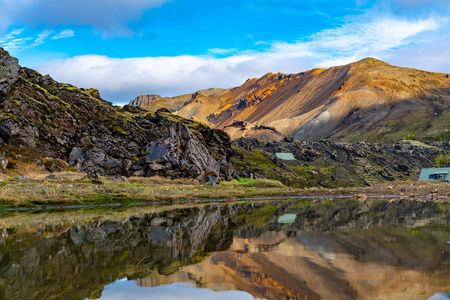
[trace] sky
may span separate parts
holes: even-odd
[[[374,57],[394,65],[450,74],[450,0],[229,0],[225,1],[201,0],[0,0],[0,46],[19,59],[21,65],[51,76],[56,80],[80,87],[99,89],[103,98],[121,106],[141,94],[158,94],[164,96],[174,96],[212,87],[227,88],[240,85],[250,78],[259,77],[269,72],[297,73],[318,67],[328,67],[350,63],[368,57]]]
[[[133,281],[129,281],[126,279],[117,281],[105,287],[102,293],[101,300],[120,300],[124,299],[143,300],[170,300],[177,296],[178,299],[189,300],[227,300],[231,299],[236,300],[257,300],[259,299],[243,291],[224,291],[218,292],[211,290],[198,288],[194,285],[189,283],[175,283],[173,284],[146,288],[137,286]]]

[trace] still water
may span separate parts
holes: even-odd
[[[147,207],[77,210],[27,213],[9,212],[0,217],[0,299],[234,299],[450,299],[450,205],[415,201],[399,201],[373,200],[362,202],[351,200],[304,199],[296,201],[283,201],[167,207]]]

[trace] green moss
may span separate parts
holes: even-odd
[[[60,127],[57,125],[59,124],[57,124],[52,120],[48,117],[46,116],[45,120],[44,120],[43,124],[56,128]]]
[[[6,120],[8,119],[12,119],[17,122],[21,121],[20,120],[20,117],[14,114],[10,113],[9,113],[4,112],[0,113],[0,121]]]
[[[22,81],[24,83],[33,89],[37,91],[39,91],[49,100],[54,101],[61,104],[59,107],[62,112],[67,111],[76,119],[79,119],[79,115],[73,111],[70,104],[57,97],[53,95],[45,89],[38,85],[31,82],[22,77],[19,77]]]
[[[440,154],[436,156],[435,161],[437,166],[440,167],[445,167],[450,166],[450,154]]]
[[[273,188],[284,187],[284,186],[281,182],[276,180],[262,179],[237,178],[236,180],[228,181],[221,182],[220,186],[230,186],[243,187],[247,187],[255,189],[260,188]]]

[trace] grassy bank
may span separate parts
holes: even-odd
[[[170,180],[159,177],[146,178],[138,177],[131,178],[127,180],[102,178],[101,183],[95,183],[88,179],[85,174],[73,172],[56,173],[56,179],[45,179],[48,174],[36,174],[32,179],[18,179],[4,178],[0,183],[0,207],[20,207],[56,205],[67,205],[80,204],[84,205],[95,204],[103,204],[164,201],[208,199],[218,198],[223,199],[237,199],[245,197],[255,197],[281,195],[294,192],[293,190],[274,180],[258,179],[253,180],[241,179],[223,182],[215,186],[206,185],[190,180]]]
[[[46,179],[49,173],[34,173],[32,179],[15,179],[3,176],[0,182],[0,208],[7,208],[60,205],[82,205],[126,203],[151,203],[163,201],[167,202],[184,200],[223,199],[235,200],[244,198],[298,196],[349,196],[362,199],[366,196],[400,196],[406,199],[424,195],[430,199],[448,202],[450,195],[450,183],[414,182],[415,181],[389,182],[369,187],[359,188],[293,188],[285,186],[280,181],[265,179],[240,179],[223,182],[215,186],[208,185],[184,179],[173,180],[157,177],[148,178],[132,177],[127,180],[102,178],[101,183],[95,183],[88,179],[85,174],[74,172],[55,173],[57,179]]]

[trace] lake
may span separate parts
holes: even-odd
[[[0,299],[235,299],[450,299],[450,213],[449,204],[410,200],[380,200],[360,201],[349,199],[302,199],[296,200],[165,206],[98,208],[70,210],[16,212],[1,212],[0,225]]]

